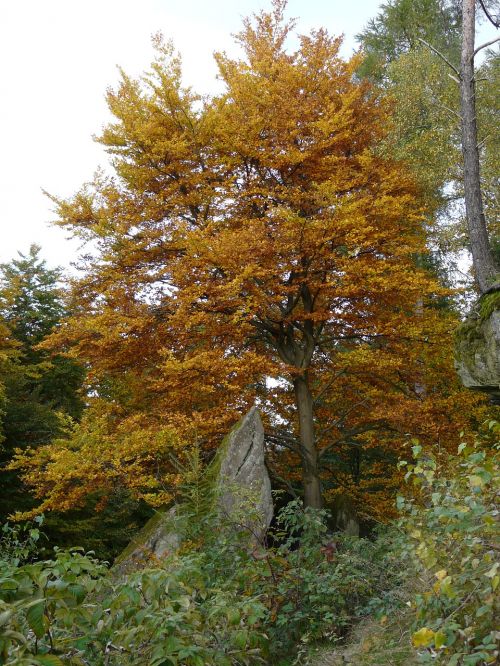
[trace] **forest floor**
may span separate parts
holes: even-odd
[[[370,618],[361,621],[352,631],[346,642],[333,649],[327,645],[317,649],[314,656],[310,656],[303,662],[305,666],[413,666],[417,664],[416,655],[410,643],[411,635],[408,614],[401,612],[389,618],[385,618],[381,621],[376,621]]]

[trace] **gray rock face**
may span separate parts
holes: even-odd
[[[172,531],[175,525],[175,520],[177,512],[176,507],[172,507],[164,516],[161,522],[151,532],[148,536],[143,547],[150,551],[151,555],[159,560],[163,559],[169,553],[175,551],[180,547],[182,540],[182,536],[174,531]],[[171,529],[164,529],[168,527]]]
[[[214,508],[217,507],[221,518],[221,529],[227,528],[249,533],[249,542],[258,543],[262,541],[273,516],[273,506],[270,481],[264,460],[264,431],[258,410],[254,407],[242,418],[225,439],[219,451],[219,470],[213,488],[209,493],[213,496]],[[183,541],[183,504],[171,508],[166,512],[159,512],[153,516],[117,559],[113,569],[116,574],[123,574],[142,567],[153,566],[178,549]]]
[[[257,407],[253,407],[233,429],[223,444],[222,456],[217,484],[219,496],[218,500],[221,514],[240,529],[248,531],[253,541],[262,542],[273,517],[273,505],[270,479],[264,462],[264,430]]]
[[[500,291],[496,291],[482,297],[472,310],[470,315],[457,331],[455,350],[455,367],[465,387],[485,392],[489,394],[494,402],[500,402]]]
[[[351,499],[347,496],[342,494],[337,497],[333,503],[332,512],[336,529],[342,531],[350,536],[360,536],[360,526],[357,513]]]
[[[129,545],[117,559],[113,568],[116,573],[126,573],[131,570],[157,564],[170,553],[177,551],[182,542],[182,534],[178,531],[177,518],[177,507],[173,506],[165,513],[159,512],[152,517],[134,538]]]

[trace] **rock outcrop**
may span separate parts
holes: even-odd
[[[332,508],[332,515],[335,529],[341,531],[350,536],[360,536],[360,525],[357,513],[351,498],[344,494],[340,494],[334,500]]]
[[[270,481],[264,460],[264,431],[257,408],[253,407],[236,425],[224,440],[216,457],[215,464],[215,480],[212,487],[208,492],[213,494],[213,509],[221,514],[221,529],[229,528],[248,533],[250,543],[261,542],[270,524],[273,514],[273,506]],[[184,508],[182,504],[170,508],[168,511],[155,514],[117,559],[113,568],[115,573],[122,574],[138,568],[157,564],[181,546],[185,532]]]
[[[177,551],[182,542],[183,535],[177,520],[177,507],[173,506],[166,512],[159,511],[153,516],[133,539],[127,547],[116,560],[113,569],[115,573],[127,573],[142,567],[155,566],[171,553]]]
[[[498,287],[482,296],[474,306],[467,318],[457,330],[455,341],[455,366],[464,386],[471,389],[485,392],[489,394],[493,402],[500,403],[500,291]]]
[[[221,513],[252,535],[256,541],[262,542],[273,517],[273,505],[270,479],[264,462],[264,430],[257,408],[253,407],[233,429],[223,444],[220,466],[217,482],[218,492],[218,501]]]

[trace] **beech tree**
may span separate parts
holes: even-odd
[[[417,188],[402,164],[374,150],[386,134],[390,106],[369,82],[357,80],[358,55],[345,62],[339,55],[340,41],[321,29],[300,37],[295,52],[285,45],[294,25],[284,19],[285,1],[275,0],[272,13],[261,13],[246,21],[238,40],[245,56],[238,61],[222,53],[215,55],[225,93],[204,100],[182,86],[180,62],[171,47],[157,40],[158,57],[150,74],[137,82],[124,74],[119,88],[108,92],[108,104],[116,119],[99,138],[112,157],[115,176],[100,174],[69,201],[56,200],[62,226],[92,243],[93,253],[84,260],[85,275],[73,285],[73,315],[52,337],[50,345],[85,360],[90,368],[89,385],[92,405],[70,442],[60,441],[17,462],[47,506],[69,507],[96,485],[124,483],[146,499],[164,503],[181,473],[172,462],[194,438],[210,452],[233,421],[257,399],[273,424],[288,423],[293,432],[293,454],[299,457],[305,505],[318,508],[322,502],[320,454],[327,441],[318,435],[318,406],[342,375],[341,358],[357,349],[365,365],[396,354],[412,382],[418,377],[420,346],[428,343],[434,329],[435,311],[426,306],[441,290],[431,277],[415,265],[414,256],[426,250],[422,224],[424,214]],[[285,451],[289,441],[281,439],[277,450]]]

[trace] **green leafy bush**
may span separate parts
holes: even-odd
[[[106,568],[90,557],[75,551],[60,551],[53,560],[15,567],[3,567],[0,582],[0,665],[47,664],[51,666],[61,664],[104,666],[132,664],[158,666],[181,664],[190,666],[263,663],[259,656],[268,641],[259,628],[267,609],[256,599],[230,596],[225,590],[206,587],[200,567],[202,558],[184,556],[181,565],[138,572],[118,582],[105,575]]]
[[[44,520],[43,516],[37,516],[33,522],[28,522],[21,524],[16,524],[4,523],[0,529],[0,561],[7,562],[16,566],[19,564],[27,561],[37,553],[39,546],[38,542],[42,534],[40,528]]]
[[[206,515],[203,526],[194,522],[181,549],[159,566],[118,577],[91,556],[78,551],[57,551],[54,559],[27,564],[18,559],[3,562],[0,582],[0,665],[57,664],[100,666],[237,665],[291,663],[303,645],[322,639],[338,640],[375,595],[382,593],[394,578],[380,543],[335,535],[335,543],[326,528],[326,513],[304,510],[299,502],[292,502],[280,513],[276,537],[281,545],[266,549],[249,539],[249,534],[215,513]]]
[[[372,541],[347,536],[339,533],[332,535],[327,529],[328,512],[324,511],[303,510],[299,502],[292,502],[285,507],[278,518],[278,523],[284,542],[270,558],[270,565],[274,570],[274,577],[268,577],[269,585],[266,592],[274,610],[268,629],[272,649],[276,654],[292,652],[295,645],[312,643],[326,639],[332,642],[341,640],[357,618],[364,613],[369,602],[383,594],[383,590],[396,585],[396,578],[399,571],[388,566],[386,551],[380,548],[380,540]]]
[[[72,654],[76,639],[91,622],[91,607],[83,603],[88,595],[96,590],[106,567],[77,550],[69,551],[58,551],[52,560],[19,565],[15,560],[0,561],[0,664],[22,666],[36,664],[51,666],[66,663],[79,663],[72,661],[62,661],[58,654]]]
[[[479,664],[498,663],[498,643],[500,635],[495,624],[499,609],[498,596],[500,573],[498,534],[498,497],[500,477],[498,462],[498,437],[500,425],[492,421],[487,435],[478,436],[473,445],[460,444],[457,456],[446,458],[446,473],[440,473],[444,463],[440,465],[418,445],[413,447],[416,463],[409,466],[407,476],[419,489],[419,501],[399,498],[399,507],[406,514],[402,524],[409,534],[408,550],[414,551],[420,564],[420,575],[428,584],[426,589],[415,597],[413,605],[416,611],[417,629],[413,635],[413,644],[420,654],[420,660],[424,663],[471,666]]]
[[[264,630],[269,639],[268,659],[272,665],[293,663],[289,658],[319,640],[340,641],[355,621],[363,614],[372,613],[381,615],[396,604],[399,608],[405,603],[396,593],[404,579],[403,569],[393,544],[397,534],[392,530],[382,530],[375,540],[350,537],[340,533],[332,534],[328,529],[328,512],[302,508],[302,502],[295,500],[286,505],[277,517],[277,527],[273,532],[274,548],[248,547],[248,535],[240,532],[238,537],[228,529],[221,529],[220,517],[211,524],[209,519],[202,536],[202,549],[205,559],[203,570],[211,581],[216,581],[234,596],[248,595],[259,598],[268,610],[264,620]]]

